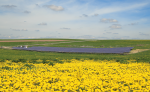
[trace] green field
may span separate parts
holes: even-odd
[[[40,92],[50,92],[48,91],[57,92],[105,92],[135,92],[133,91],[148,92],[150,89],[150,70],[149,72],[150,66],[150,40],[89,40],[67,39],[62,39],[66,41],[46,42],[0,42],[0,70],[1,74],[0,79],[1,77],[0,84],[0,92],[6,92],[4,91],[15,92],[13,91],[22,92],[27,92],[25,91],[31,92],[35,91]],[[66,47],[71,48],[69,47],[82,48],[103,48],[126,47],[134,47],[132,51],[137,51],[148,49],[148,50],[141,52],[134,53],[114,54],[97,54],[75,53],[69,53],[47,52],[28,51],[18,50],[11,50],[12,47],[20,46],[22,45],[28,45],[28,47],[36,46],[59,47]],[[58,40],[63,40],[61,39],[55,39]],[[32,38],[28,40],[33,40]],[[46,40],[51,40],[50,38]]]
[[[128,60],[133,59],[137,61],[138,62],[150,62],[150,50],[137,53],[133,54],[112,54],[92,54],[74,53],[63,53],[49,52],[45,52],[27,51],[17,50],[3,49],[4,48],[0,49],[0,60],[4,60],[8,59],[13,60],[19,59],[31,60],[41,59],[59,61],[64,59],[67,60],[68,58],[68,61],[72,59],[85,59],[104,60],[114,60],[114,59],[118,62],[120,62],[125,63],[127,59]],[[24,45],[35,46],[39,46],[56,47],[69,47],[88,48],[105,48],[124,47],[134,47],[133,50],[138,49],[150,49],[150,40],[88,40],[70,39],[60,39],[61,40],[65,40],[67,41],[59,42],[61,41],[55,42],[0,42],[0,46],[10,47]],[[49,40],[53,40],[51,39],[46,39]],[[28,40],[32,40],[34,39],[30,39]],[[58,40],[60,40],[59,39],[55,39]]]

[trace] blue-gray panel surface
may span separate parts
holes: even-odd
[[[130,52],[133,47],[128,47],[114,48],[71,48],[57,47],[31,47],[27,48],[15,47],[11,48],[13,49],[24,50],[39,51],[44,51],[59,52],[69,52],[84,53],[125,53]]]

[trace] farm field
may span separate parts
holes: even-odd
[[[31,42],[0,42],[1,49],[0,50],[0,92],[59,92],[133,92],[137,91],[142,92],[149,92],[150,88],[150,40],[89,40],[67,39],[52,39],[55,40],[65,40],[63,41],[59,41]],[[30,47],[35,46],[58,47],[66,47],[71,48],[69,47],[84,48],[105,48],[128,47],[134,47],[130,53],[118,54],[99,54],[67,53],[45,52],[28,51],[18,50],[10,50],[14,46],[20,46],[22,45],[27,45]],[[34,39],[36,40],[53,40],[51,39]],[[7,40],[2,40],[5,41]]]
[[[149,62],[150,58],[149,56],[150,54],[150,40],[87,40],[69,39],[55,39],[58,40],[65,40],[67,41],[45,42],[0,42],[0,46],[4,47],[8,47],[10,48],[14,46],[17,47],[15,46],[27,45],[32,47],[33,46],[38,46],[55,47],[65,47],[86,48],[105,48],[122,47],[134,47],[132,51],[130,51],[134,53],[135,54],[129,54],[127,53],[123,55],[117,54],[87,54],[69,53],[64,53],[46,52],[26,51],[18,50],[0,49],[0,59],[25,59],[29,60],[36,59],[47,59],[56,60],[57,57],[57,60],[68,59],[90,59],[99,60],[97,59],[104,60],[110,60],[114,59],[119,61],[121,62],[130,59],[134,59],[138,61],[139,62]],[[49,39],[41,39],[44,40],[51,40]],[[141,52],[139,51],[144,50],[146,51]],[[140,53],[135,53],[133,52],[138,52]],[[36,39],[34,40],[38,40],[40,39]]]

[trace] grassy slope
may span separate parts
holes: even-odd
[[[131,59],[135,59],[140,62],[150,62],[150,51],[141,52],[136,54],[128,55],[110,54],[88,54],[68,53],[64,53],[46,52],[42,52],[30,51],[26,51],[12,50],[0,49],[0,59],[49,59],[53,60],[57,58],[60,60],[65,59],[99,59],[104,60],[102,59],[110,60],[115,59],[121,62],[123,62],[125,60]],[[117,47],[134,47],[134,49],[150,49],[150,40],[101,40],[93,41],[95,40],[87,41],[89,40],[83,42],[79,42],[65,43],[61,43],[55,42],[59,44],[55,44],[47,45],[45,46],[60,47],[74,47],[89,46],[93,46],[93,48],[98,47],[96,48]],[[28,43],[26,42],[22,43],[18,42],[20,43],[1,43],[0,44],[4,44],[8,46],[16,45],[25,45]],[[47,43],[49,42],[29,42],[29,44],[40,44]],[[70,41],[75,41],[71,39]],[[80,40],[75,40],[78,41]]]
[[[52,45],[48,45],[50,46],[59,47],[69,47],[67,46],[71,47],[75,47],[86,46],[93,46],[93,48],[104,48],[119,47],[134,47],[134,49],[150,49],[150,40],[99,40],[95,41],[89,41],[81,42],[69,43],[65,43],[57,45],[58,44],[54,45],[56,44]]]
[[[12,46],[25,45],[31,45],[40,44],[44,44],[57,43],[62,41],[55,41],[57,42],[53,41],[49,41],[51,42],[0,42],[0,46]],[[21,39],[24,40],[67,40],[64,42],[69,42],[73,40],[71,39]],[[13,40],[11,41],[15,40],[19,40],[17,39],[13,39],[14,40],[11,39],[9,40]],[[0,41],[5,41],[1,39]],[[77,41],[79,40],[74,40]],[[8,40],[7,38],[6,40]]]

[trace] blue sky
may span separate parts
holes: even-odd
[[[62,38],[83,39],[150,39],[150,0],[0,0],[0,39],[15,39],[38,38]]]

